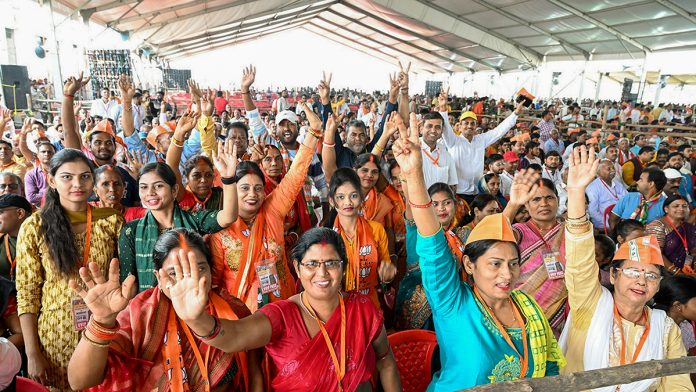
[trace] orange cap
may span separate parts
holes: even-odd
[[[531,135],[528,133],[521,133],[511,138],[510,140],[513,141],[517,142],[518,141],[524,142],[532,140],[531,139]]]
[[[501,213],[485,216],[474,228],[469,235],[465,244],[466,245],[479,240],[492,240],[512,242],[516,242],[510,221]]]
[[[111,122],[106,119],[103,119],[96,124],[92,131],[93,132],[104,132],[109,134],[113,136],[115,136]]]
[[[664,266],[664,263],[661,250],[657,238],[653,235],[648,235],[631,240],[626,242],[621,245],[615,254],[613,260],[629,260],[644,263]]]
[[[614,134],[610,134],[606,139],[608,141],[613,140],[617,138]]]
[[[146,138],[147,141],[152,147],[157,148],[157,138],[163,134],[168,133],[173,133],[176,128],[176,121],[169,121],[159,126],[155,126],[148,134]]]
[[[589,145],[594,144],[598,144],[598,139],[595,137],[593,137],[586,140],[586,144]]]

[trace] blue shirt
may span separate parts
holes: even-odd
[[[631,216],[641,203],[641,193],[637,192],[630,192],[619,199],[619,200],[612,211],[612,213],[623,219],[632,219]],[[664,216],[663,206],[666,198],[663,193],[656,202],[649,203],[649,207],[647,215],[647,220],[642,223],[646,224],[654,220]],[[640,220],[641,216],[640,215],[633,218],[634,219]]]
[[[519,377],[520,367],[519,357],[506,342],[499,332],[496,326],[476,299],[470,286],[461,282],[449,247],[442,230],[429,237],[417,236],[416,246],[426,296],[431,307],[440,350],[442,369],[434,375],[428,391],[443,391],[450,392],[492,382],[507,381]],[[516,328],[507,329],[518,352],[523,353],[523,346],[520,329]],[[547,361],[546,375],[558,375],[558,367],[556,363]],[[532,352],[533,348],[530,342],[529,366],[526,377],[531,377],[535,367]],[[537,317],[544,318],[537,304]],[[533,302],[533,298],[527,296],[528,300]]]

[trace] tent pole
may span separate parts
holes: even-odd
[[[634,105],[642,101],[644,91],[647,78],[647,61],[648,53],[644,51],[644,58],[642,66],[640,83],[639,88],[638,94],[636,103],[634,101]]]
[[[600,71],[598,80],[597,82],[595,91],[594,102],[597,102],[599,98],[600,90],[604,75],[604,73]]]
[[[55,45],[55,57],[57,69],[57,80],[55,76],[53,78],[54,89],[54,93],[57,97],[62,94],[63,88],[63,82],[60,55],[59,43],[57,39],[56,30],[56,26],[54,17],[53,4],[53,0],[48,0],[49,9],[51,20],[51,31],[54,47]]]

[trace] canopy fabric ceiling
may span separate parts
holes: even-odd
[[[696,84],[696,74],[678,74],[674,75],[671,75],[667,78],[666,83],[672,85],[691,85]],[[620,83],[623,83],[625,78],[633,79],[636,82],[640,80],[641,76],[640,75],[630,71],[625,71],[623,72],[612,72],[608,74],[608,77]],[[659,72],[651,71],[646,72],[646,82],[649,84],[656,84],[659,82],[660,74]]]
[[[696,48],[696,0],[585,0],[581,1],[559,0],[260,0],[58,0],[71,15],[80,15],[122,32],[129,32],[132,38],[151,48],[157,56],[167,59],[189,56],[292,29],[302,28],[391,63],[406,59],[412,61],[414,68],[433,73],[489,70],[504,71],[536,67],[544,60],[570,60],[642,58],[646,53],[680,49]]]

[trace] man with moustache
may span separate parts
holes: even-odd
[[[442,137],[444,120],[440,113],[436,112],[429,112],[422,117],[423,122],[421,126],[421,150],[423,158],[423,172],[427,188],[436,183],[444,183],[450,185],[456,192],[457,180],[457,173],[455,164],[451,156],[440,142]]]
[[[597,170],[597,177],[587,187],[585,192],[589,200],[588,208],[590,219],[595,228],[602,232],[608,228],[608,220],[611,214],[611,210],[621,197],[627,193],[626,189],[615,181],[616,170],[613,162],[608,159],[601,160]]]

